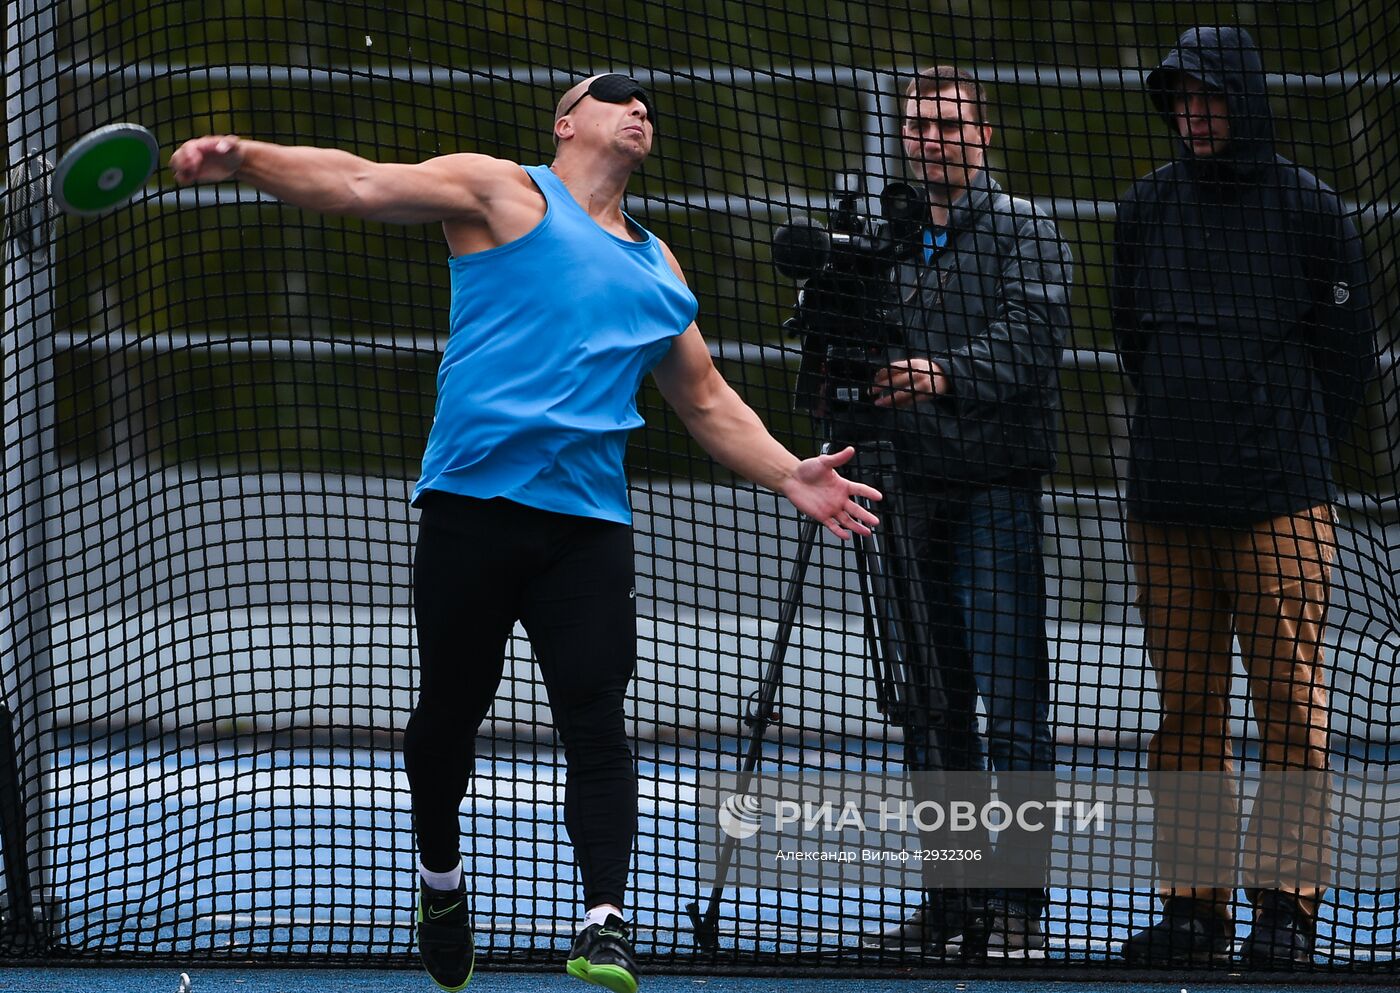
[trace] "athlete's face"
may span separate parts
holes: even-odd
[[[558,142],[577,142],[583,147],[606,150],[620,155],[636,164],[640,164],[650,152],[654,137],[654,124],[642,99],[635,95],[618,104],[599,99],[587,93],[587,87],[591,80],[586,80],[576,88],[581,95],[572,100],[572,90],[561,102],[561,107],[572,104],[572,109],[556,120],[554,133]]]
[[[638,97],[631,97],[626,104],[607,103],[587,96],[580,105],[580,110],[587,106],[584,121],[593,128],[600,144],[605,145],[622,154],[639,162],[645,159],[651,150],[654,136],[654,126],[649,117],[646,107]]]
[[[1209,90],[1198,80],[1188,75],[1178,73],[1172,100],[1172,110],[1178,133],[1194,155],[1200,157],[1213,155],[1224,149],[1230,138],[1230,127],[1227,97],[1221,93]]]

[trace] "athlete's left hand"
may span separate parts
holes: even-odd
[[[879,518],[859,502],[857,497],[876,502],[882,499],[881,493],[873,487],[845,479],[835,469],[848,462],[855,454],[854,448],[848,447],[839,452],[821,455],[801,461],[782,488],[783,495],[803,513],[816,519],[835,535],[844,540],[851,539],[852,532],[862,535],[871,535],[871,528],[879,523]]]

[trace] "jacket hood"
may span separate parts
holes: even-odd
[[[1147,77],[1146,86],[1155,107],[1179,140],[1172,111],[1172,100],[1177,74],[1185,74],[1196,78],[1206,89],[1226,95],[1231,136],[1228,144],[1209,159],[1224,166],[1247,167],[1272,158],[1274,150],[1274,126],[1259,49],[1247,31],[1233,27],[1198,27],[1184,31],[1171,51]],[[1193,158],[1188,145],[1179,141],[1187,158]]]

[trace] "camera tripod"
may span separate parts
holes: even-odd
[[[918,593],[912,544],[902,530],[903,513],[894,449],[888,440],[859,441],[855,457],[842,468],[854,479],[878,489],[884,498],[879,507],[883,524],[869,536],[856,535],[854,547],[864,615],[864,630],[878,710],[892,723],[904,728],[942,724],[947,703],[930,635],[926,605]],[[797,553],[780,602],[779,625],[767,665],[744,722],[751,731],[735,792],[746,795],[757,770],[767,729],[780,720],[776,700],[783,683],[783,664],[802,599],[806,572],[822,525],[810,518],[802,521]],[[686,907],[698,945],[709,952],[717,949],[719,907],[737,840],[725,834],[719,853],[715,878],[704,914],[694,900]],[[943,767],[936,734],[930,736],[928,761],[931,768]],[[833,441],[823,446],[823,453],[846,447]]]

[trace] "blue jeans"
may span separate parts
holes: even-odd
[[[901,514],[929,615],[929,634],[948,705],[942,733],[925,726],[906,727],[906,763],[913,772],[938,767],[931,745],[937,743],[945,770],[1015,772],[1053,770],[1055,761],[1054,742],[1049,722],[1049,655],[1046,634],[1046,595],[1042,553],[1043,519],[1038,490],[1002,486],[960,490],[954,495],[905,493]],[[1048,865],[1050,839],[1012,830],[999,834],[997,850],[1017,852],[1017,865]],[[991,897],[1038,913],[1044,901],[1043,888],[993,893]],[[976,705],[979,697],[987,716],[985,740],[977,728]]]

